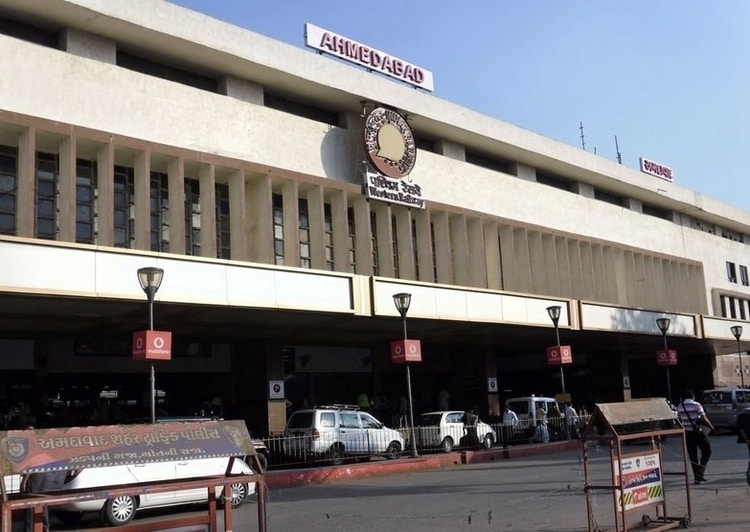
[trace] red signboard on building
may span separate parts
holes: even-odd
[[[677,351],[672,349],[662,350],[657,351],[657,365],[677,365],[678,360]]]
[[[554,346],[546,348],[547,364],[550,365],[554,365],[569,364],[573,362],[572,357],[572,348],[568,345],[563,345],[561,346]]]
[[[132,344],[132,358],[136,360],[171,360],[171,332],[165,331],[155,331],[149,330],[147,331],[138,331],[133,333]]]
[[[391,356],[393,364],[394,363],[421,362],[421,344],[420,340],[400,340],[392,341],[390,345]]]

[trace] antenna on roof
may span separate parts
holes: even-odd
[[[583,130],[583,125],[581,120],[579,123],[580,136],[582,148],[584,150],[586,149],[585,144],[585,138]]]
[[[622,158],[621,153],[619,149],[619,146],[617,137],[615,134],[614,139],[615,137],[616,152],[617,156],[617,160],[619,164],[622,164]]]

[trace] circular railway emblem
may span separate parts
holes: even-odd
[[[392,110],[379,107],[371,111],[365,119],[364,134],[364,142],[369,161],[381,175],[393,178],[402,178],[408,175],[412,170],[416,161],[416,146],[413,133],[406,121],[400,114]]]

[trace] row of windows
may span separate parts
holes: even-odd
[[[720,297],[721,311],[721,317],[744,320],[750,319],[750,300],[742,298],[723,295]]]
[[[55,240],[60,239],[59,172],[59,156],[39,151],[36,155],[35,182],[36,187],[35,206],[35,238]],[[75,170],[75,242],[91,244],[96,243],[98,228],[98,201],[97,162],[77,158]],[[114,167],[113,194],[114,246],[119,247],[134,248],[134,169],[117,165]],[[16,221],[17,201],[17,149],[0,145],[0,234],[16,235],[17,231]],[[152,171],[150,181],[150,250],[169,252],[169,195],[167,174]],[[198,180],[187,178],[185,182],[185,248],[187,254],[200,255],[201,240],[200,205],[200,188]],[[217,247],[220,258],[230,258],[229,197],[227,184],[216,184]]]

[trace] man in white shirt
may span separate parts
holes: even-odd
[[[707,427],[708,430],[713,431],[714,427],[708,419],[701,404],[695,400],[695,393],[691,390],[686,390],[683,395],[683,400],[677,408],[679,419],[685,430],[685,441],[696,484],[706,482],[704,475],[706,467],[712,452],[711,445],[707,435],[703,431],[702,427]],[[699,459],[697,454],[700,448],[701,454]]]
[[[507,446],[508,441],[511,439],[519,422],[517,414],[506,404],[503,409],[502,424],[503,424],[501,437],[504,445]]]
[[[567,402],[564,410],[565,424],[567,431],[568,438],[572,439],[578,437],[578,429],[580,422],[578,415],[576,411],[570,402]]]

